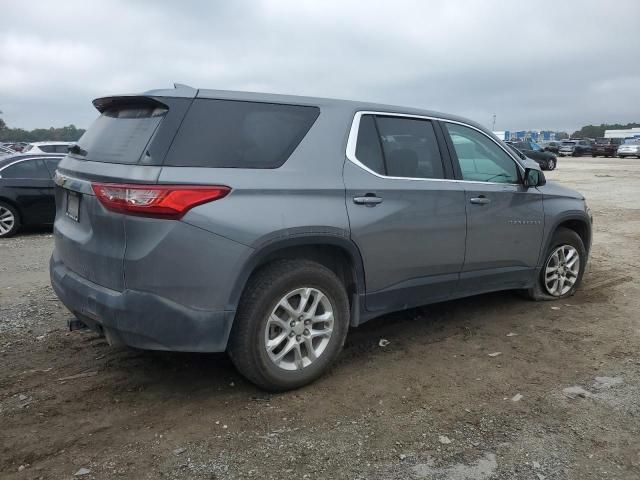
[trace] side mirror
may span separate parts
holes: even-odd
[[[525,168],[524,179],[524,186],[527,188],[542,186],[546,184],[546,179],[542,171],[536,169],[530,168]]]

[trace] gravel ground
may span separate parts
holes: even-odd
[[[558,169],[546,176],[584,192],[595,215],[595,234],[591,262],[581,290],[568,301],[534,303],[508,292],[480,296],[389,315],[351,332],[342,356],[330,373],[313,385],[287,394],[267,395],[241,379],[224,355],[177,354],[112,348],[92,333],[66,332],[67,313],[48,286],[47,262],[53,245],[50,231],[31,231],[0,243],[0,477],[10,479],[194,478],[198,479],[279,478],[414,479],[640,479],[640,218],[640,159],[560,159]],[[379,347],[382,338],[390,344]]]

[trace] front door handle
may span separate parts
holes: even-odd
[[[470,199],[470,203],[475,204],[483,205],[488,204],[492,201],[491,200],[482,195],[478,197],[474,197]]]
[[[355,204],[364,205],[371,207],[375,206],[382,203],[383,199],[372,194],[368,194],[364,196],[353,197],[353,201]]]

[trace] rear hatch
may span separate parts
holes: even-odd
[[[101,114],[60,164],[56,176],[56,219],[54,227],[55,241],[54,262],[59,262],[76,274],[101,286],[120,291],[124,290],[124,259],[126,240],[123,214],[108,210],[98,201],[92,187],[92,183],[157,183],[163,159],[196,92],[192,91],[181,97],[131,96],[108,97],[95,100],[94,104]]]

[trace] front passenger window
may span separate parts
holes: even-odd
[[[472,181],[514,184],[519,183],[518,167],[513,159],[493,141],[485,135],[471,128],[456,124],[445,123],[453,144],[461,170],[463,180]]]

